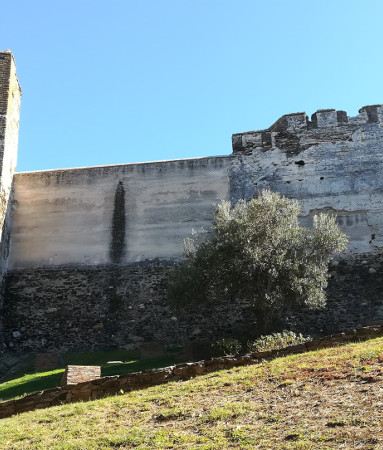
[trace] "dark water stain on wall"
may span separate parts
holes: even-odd
[[[234,204],[243,199],[248,200],[254,197],[256,190],[256,186],[253,180],[253,173],[254,171],[249,164],[246,164],[246,159],[239,157],[238,161],[238,165],[234,165],[230,168],[229,173],[229,189],[230,201]]]
[[[126,224],[125,201],[125,189],[123,183],[120,181],[117,186],[115,193],[113,214],[112,221],[112,232],[110,248],[110,256],[111,262],[116,263],[122,262],[121,261],[125,251],[126,243]]]

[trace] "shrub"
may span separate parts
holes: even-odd
[[[284,331],[262,336],[253,341],[249,341],[247,345],[248,352],[260,352],[267,351],[276,350],[284,348],[295,345],[301,344],[313,340],[308,336],[304,336],[301,334],[296,334],[295,332],[291,331],[284,330]]]
[[[347,238],[337,225],[334,216],[322,214],[315,216],[312,228],[303,227],[299,225],[298,217],[300,210],[298,202],[265,190],[257,197],[247,202],[241,201],[234,206],[225,201],[218,205],[212,229],[209,234],[195,236],[185,241],[185,252],[186,260],[174,272],[170,278],[168,293],[170,302],[179,305],[189,305],[195,302],[233,302],[244,301],[251,304],[257,317],[256,326],[258,334],[269,332],[277,319],[285,309],[305,306],[311,308],[323,307],[326,299],[324,289],[327,284],[327,274],[328,262],[333,254],[346,248]]]
[[[213,355],[219,356],[224,355],[228,356],[231,355],[235,355],[240,354],[243,348],[241,343],[237,339],[231,338],[223,338],[217,341],[212,345]]]

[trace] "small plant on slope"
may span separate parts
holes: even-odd
[[[296,333],[288,330],[283,330],[285,331],[274,333],[269,335],[261,336],[253,341],[249,341],[247,345],[248,351],[253,352],[259,352],[277,350],[291,346],[301,344],[312,340],[312,337],[304,336],[300,333]]]

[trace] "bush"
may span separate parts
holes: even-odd
[[[261,352],[282,349],[287,347],[304,343],[312,340],[312,338],[308,336],[304,336],[301,334],[296,334],[295,332],[291,331],[284,330],[284,331],[262,336],[253,341],[249,341],[247,345],[247,350],[250,352]]]
[[[214,343],[212,346],[213,355],[219,356],[223,355],[227,356],[232,355],[236,355],[240,353],[241,353],[243,348],[241,343],[237,339],[231,338],[223,338]]]
[[[248,202],[242,201],[233,206],[228,202],[223,202],[218,205],[212,230],[208,235],[198,235],[185,241],[185,252],[186,260],[174,272],[170,278],[168,293],[170,302],[177,305],[189,305],[196,302],[243,302],[250,303],[256,315],[257,334],[268,333],[285,309],[301,307],[317,308],[324,307],[326,299],[324,289],[327,284],[327,271],[329,260],[334,253],[345,249],[347,241],[346,237],[337,226],[334,216],[320,214],[314,217],[313,228],[300,227],[298,218],[300,211],[298,202],[265,190],[257,197]]]

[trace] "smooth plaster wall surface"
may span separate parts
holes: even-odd
[[[210,226],[214,210],[219,200],[228,198],[229,191],[228,172],[231,157],[214,157],[197,159],[64,170],[15,174],[14,183],[14,192],[10,265],[10,269],[30,267],[55,266],[77,264],[94,265],[111,263],[127,263],[148,259],[181,256],[183,251],[183,239],[194,231]]]

